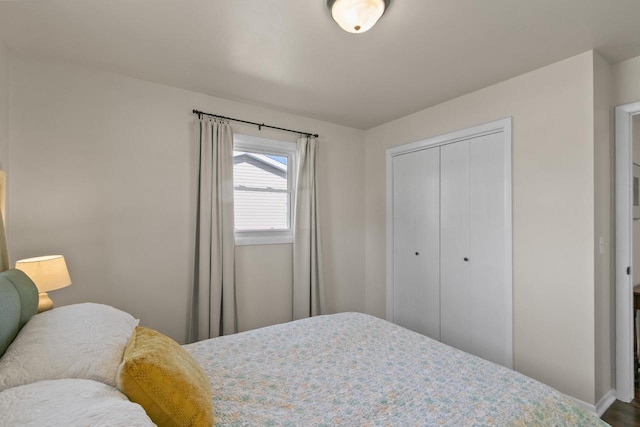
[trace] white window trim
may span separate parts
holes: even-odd
[[[281,230],[235,230],[235,242],[236,246],[251,245],[288,244],[293,243],[293,214],[295,203],[297,156],[296,143],[263,138],[252,136],[238,134],[234,134],[234,151],[244,151],[269,155],[282,155],[288,157],[287,166],[287,180],[288,186],[287,190],[291,195],[289,214],[289,229]]]

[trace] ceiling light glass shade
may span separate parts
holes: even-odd
[[[343,30],[352,33],[362,33],[372,28],[379,19],[384,13],[389,4],[389,0],[328,0],[327,4],[331,12],[333,18]]]

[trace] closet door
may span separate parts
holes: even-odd
[[[469,307],[470,315],[471,347],[475,355],[511,368],[513,364],[512,336],[512,316],[511,312],[512,302],[511,282],[505,278],[506,239],[505,232],[505,182],[503,133],[497,133],[476,138],[470,141],[470,191],[469,195],[470,209],[469,271],[470,275],[469,294],[472,302]]]
[[[501,132],[447,145],[441,148],[441,322],[441,338],[442,342],[508,367],[512,367],[512,341],[508,335],[511,330],[511,291],[505,277],[505,197],[504,146]]]
[[[469,232],[470,219],[469,198],[469,140],[441,146],[441,305],[441,342],[472,353],[472,338],[469,326],[472,321],[472,314],[469,309],[473,302],[470,292],[470,271]]]
[[[395,156],[393,161],[393,322],[400,325],[435,339],[440,339],[439,248],[440,216],[439,191],[440,182],[439,159],[439,148],[432,148]]]

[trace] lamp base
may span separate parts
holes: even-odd
[[[52,309],[54,305],[53,302],[46,292],[42,292],[40,293],[39,294],[39,300],[38,304],[37,313],[39,313],[50,310]]]

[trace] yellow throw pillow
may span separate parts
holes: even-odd
[[[117,381],[118,388],[132,401],[141,405],[155,424],[159,426],[213,426],[212,394],[209,382],[199,365],[183,348],[170,338],[156,331],[138,326],[132,335],[125,349],[123,360],[118,370]]]

